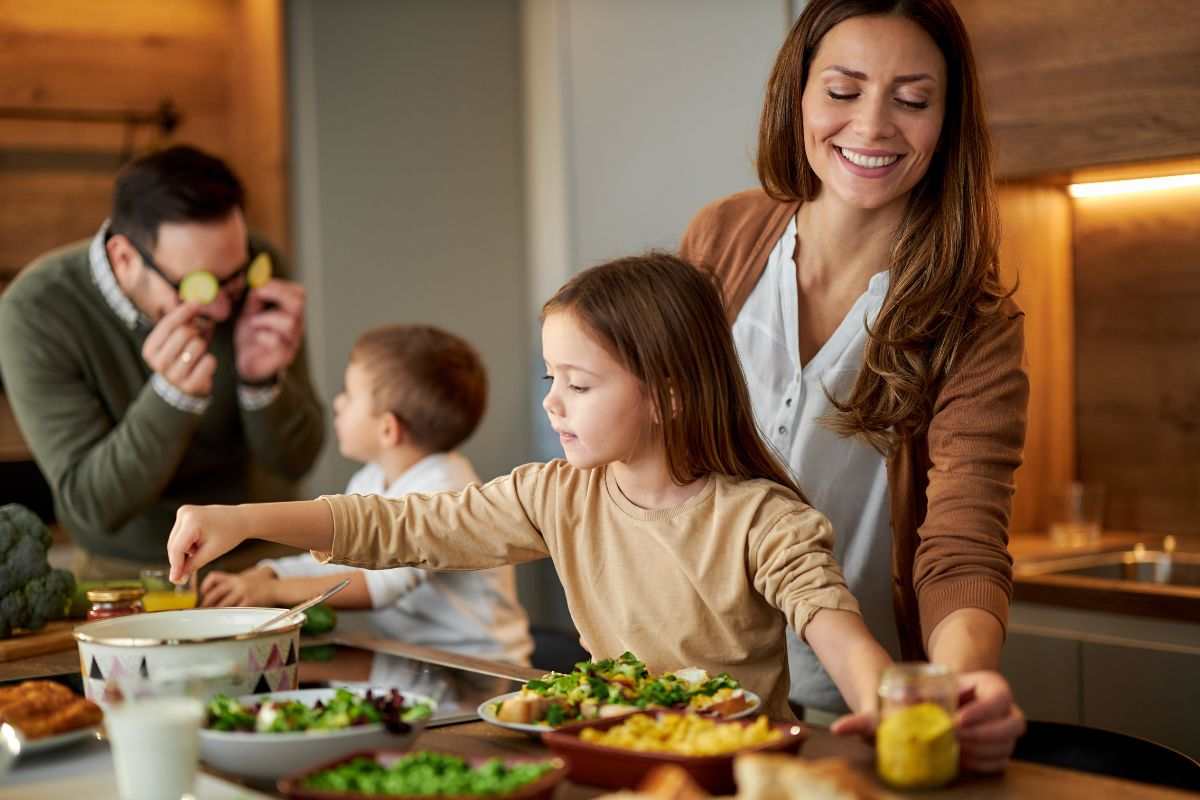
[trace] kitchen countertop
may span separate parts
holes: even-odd
[[[1188,622],[1200,622],[1200,587],[1194,587],[1057,574],[1030,574],[1029,569],[1045,561],[1127,550],[1141,544],[1148,550],[1162,550],[1164,535],[1135,532],[1105,532],[1097,543],[1079,547],[1058,546],[1045,534],[1015,534],[1010,537],[1009,549],[1014,558],[1014,601]],[[1175,536],[1175,552],[1200,554],[1200,537]]]

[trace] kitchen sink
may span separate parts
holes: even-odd
[[[1185,554],[1136,548],[1131,550],[1084,555],[1023,564],[1017,571],[1018,576],[1059,576],[1185,587],[1200,588],[1200,554]]]

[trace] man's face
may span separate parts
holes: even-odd
[[[207,270],[219,281],[223,281],[244,268],[248,258],[246,225],[241,210],[236,209],[223,219],[212,222],[171,222],[160,224],[156,245],[150,254],[155,264],[176,286],[147,266],[139,254],[131,247],[122,253],[126,261],[122,286],[143,312],[155,322],[182,303],[176,287],[186,275],[199,270]],[[245,276],[241,275],[224,285],[213,301],[202,308],[200,315],[216,323],[226,321],[234,312],[237,300],[246,290]]]

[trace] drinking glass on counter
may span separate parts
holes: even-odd
[[[1054,544],[1067,547],[1082,547],[1099,542],[1101,537],[1105,499],[1104,485],[1074,481],[1055,488],[1051,493],[1050,538]]]
[[[105,726],[113,754],[119,796],[121,800],[192,800],[199,758],[199,731],[205,715],[204,704],[198,698],[178,696],[159,696],[130,699],[108,707],[105,714]]]
[[[167,567],[141,569],[140,578],[145,590],[145,594],[142,600],[143,608],[147,612],[187,609],[196,608],[198,600],[195,574],[190,575],[184,584],[173,584],[169,579],[169,571]]]
[[[898,789],[913,790],[938,788],[954,780],[958,773],[959,747],[953,721],[958,693],[956,676],[944,666],[920,662],[893,664],[885,670],[879,686],[880,720],[876,734],[876,751],[877,771],[885,782]]]

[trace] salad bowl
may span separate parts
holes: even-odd
[[[219,771],[256,779],[274,780],[286,774],[363,750],[403,751],[410,747],[437,705],[432,699],[411,693],[382,689],[311,689],[244,696],[232,699],[223,697],[210,699],[206,724],[200,731],[200,758]],[[385,722],[366,721],[364,707],[371,706],[378,712],[385,702],[394,708],[397,698],[402,702],[402,709]],[[221,730],[239,721],[246,722],[244,713],[252,719],[253,730]]]

